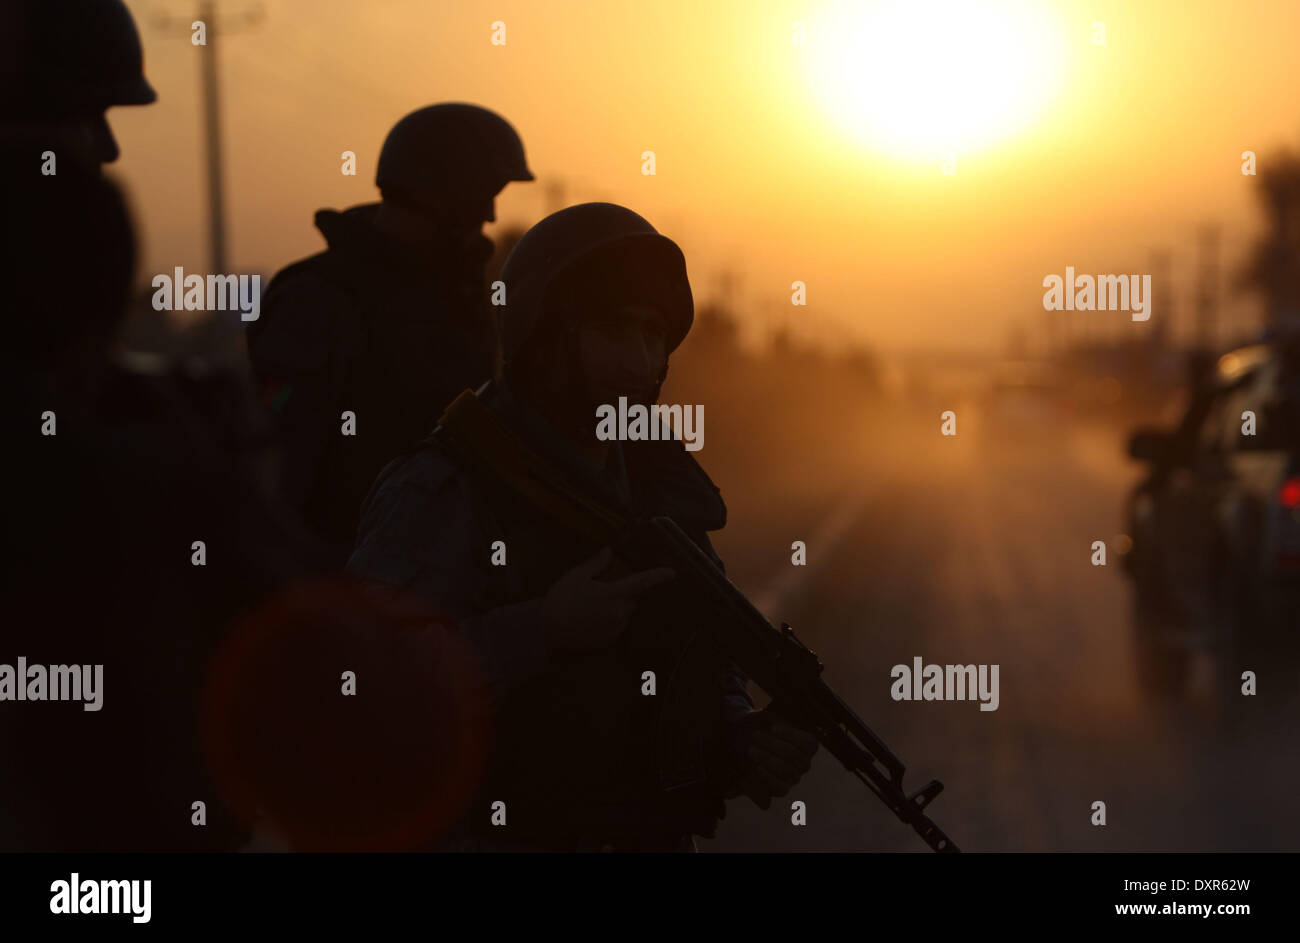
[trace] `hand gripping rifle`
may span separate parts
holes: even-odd
[[[456,460],[513,491],[560,525],[613,549],[627,564],[637,568],[670,567],[677,573],[677,585],[704,610],[711,642],[772,698],[772,711],[816,735],[820,743],[936,852],[959,852],[958,847],[924,812],[944,786],[936,779],[909,797],[902,787],[905,765],[822,679],[823,665],[784,622],[777,630],[674,521],[663,516],[639,521],[576,490],[556,470],[524,444],[480,399],[487,385],[476,394],[468,389],[449,405],[430,439]]]

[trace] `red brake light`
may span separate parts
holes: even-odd
[[[1279,499],[1283,507],[1287,509],[1294,509],[1300,506],[1300,477],[1293,477],[1286,481],[1282,486],[1279,493]]]

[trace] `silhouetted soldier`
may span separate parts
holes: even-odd
[[[474,742],[459,736],[475,712],[473,694],[456,691],[474,673],[427,615],[405,628],[408,615],[380,610],[342,581],[309,580],[309,549],[229,434],[245,428],[240,422],[212,422],[211,410],[224,405],[240,416],[238,392],[163,364],[144,370],[115,345],[132,279],[135,240],[118,188],[99,174],[63,173],[43,179],[0,177],[1,272],[14,312],[0,353],[0,425],[10,452],[9,497],[0,520],[0,665],[103,665],[100,709],[84,711],[82,701],[14,703],[15,688],[28,678],[0,679],[0,850],[77,851],[229,850],[243,845],[253,825],[264,818],[297,849],[405,849],[436,832],[477,768]],[[340,681],[345,670],[357,677],[358,696],[343,697]]]
[[[274,505],[259,473],[265,453],[247,387],[229,376],[191,371],[122,350],[117,345],[135,263],[135,237],[120,191],[100,175],[100,164],[119,155],[103,111],[112,104],[146,104],[156,97],[142,73],[140,42],[130,15],[118,0],[73,1],[4,3],[0,43],[17,42],[17,53],[4,56],[6,103],[0,122],[1,273],[12,310],[0,359],[0,422],[14,455],[2,550],[3,665],[104,665],[101,709],[85,712],[82,703],[3,703],[6,767],[0,847],[43,850],[226,849],[240,840],[242,829],[225,814],[204,771],[196,727],[200,681],[215,640],[235,616],[302,571],[305,544]],[[195,801],[206,803],[206,825],[191,823]],[[53,169],[40,155],[54,150]]]
[[[314,532],[335,546],[340,568],[352,548],[361,502],[376,475],[397,453],[430,431],[450,399],[467,387],[476,387],[491,376],[496,355],[483,268],[493,245],[480,231],[484,222],[495,220],[494,198],[509,181],[532,179],[520,140],[507,121],[488,110],[465,104],[441,104],[417,110],[397,123],[386,138],[378,162],[376,181],[383,201],[342,211],[320,210],[314,219],[330,248],[279,272],[267,290],[260,319],[248,329],[250,356],[266,402],[278,415],[285,445],[285,498]],[[344,412],[352,413],[355,434],[344,435]]]
[[[778,721],[765,731],[735,665],[694,649],[679,662],[661,650],[664,625],[691,618],[690,606],[674,599],[673,571],[619,572],[610,552],[561,532],[537,508],[475,469],[487,455],[453,454],[433,439],[387,466],[368,497],[349,571],[372,584],[377,596],[409,591],[452,620],[480,658],[496,731],[491,767],[477,797],[468,807],[448,848],[669,850],[693,848],[692,835],[711,836],[725,811],[724,798],[744,792],[764,807],[801,777],[817,744],[813,738]],[[693,302],[681,251],[640,216],[620,206],[594,202],[562,210],[534,226],[513,250],[502,274],[508,295],[500,324],[505,376],[482,392],[487,407],[531,450],[551,463],[578,494],[638,516],[668,515],[719,565],[706,533],[725,524],[725,506],[717,489],[678,439],[607,442],[596,438],[596,407],[627,396],[632,404],[655,403],[672,353],[693,321]],[[696,719],[690,742],[707,744],[698,769],[671,791],[663,789],[655,759],[656,697],[642,696],[642,670],[655,664],[661,679],[688,662],[684,675],[699,678],[686,713]],[[491,825],[492,802],[505,802],[506,827]],[[505,565],[493,565],[493,541],[504,541]]]
[[[2,268],[15,312],[4,347],[3,429],[14,456],[3,541],[4,664],[22,656],[32,665],[103,665],[101,709],[83,712],[82,703],[6,703],[5,846],[37,850],[223,849],[239,841],[239,828],[225,816],[203,771],[196,728],[198,692],[207,655],[223,627],[237,614],[298,571],[274,512],[242,466],[241,456],[212,433],[184,376],[125,367],[112,352],[112,339],[124,315],[134,256],[132,230],[118,190],[98,175],[63,172],[48,178],[3,180],[5,253]],[[206,825],[191,824],[194,801],[206,803]],[[205,565],[194,565],[200,540]]]
[[[141,45],[132,17],[121,0],[1,0],[0,5],[0,94],[3,98],[3,122],[0,126],[0,146],[8,157],[18,153],[34,167],[40,165],[44,151],[52,151],[57,161],[93,166],[116,160],[120,153],[104,112],[113,105],[143,105],[156,101],[156,93],[143,74]]]

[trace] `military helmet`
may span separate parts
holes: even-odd
[[[512,126],[498,114],[478,106],[460,103],[446,103],[420,108],[401,119],[388,133],[378,159],[376,183],[385,196],[397,196],[427,209],[435,209],[445,198],[480,193],[491,196],[511,181],[529,181],[535,178],[526,165],[523,143]]]
[[[648,301],[663,314],[669,353],[681,343],[693,323],[694,307],[684,256],[675,242],[659,233],[647,220],[629,209],[611,203],[596,202],[572,206],[550,215],[531,228],[513,248],[500,274],[506,288],[506,304],[500,308],[499,331],[504,362],[508,364],[527,342],[553,326],[553,320],[563,314],[554,303],[559,290],[594,286],[608,297],[621,293],[630,300]]]
[[[3,89],[5,115],[27,118],[61,118],[82,112],[100,111],[114,105],[140,105],[154,102],[158,96],[144,75],[141,42],[133,18],[121,0],[20,0],[5,3],[0,15],[0,27],[6,35],[0,46],[16,43],[15,49],[0,49],[0,85]]]

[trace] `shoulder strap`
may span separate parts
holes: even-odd
[[[428,439],[462,467],[488,477],[519,496],[541,512],[579,534],[602,541],[610,539],[629,523],[627,516],[573,487],[557,469],[532,450],[489,409],[475,392],[466,389],[445,410],[438,425]]]

